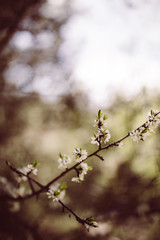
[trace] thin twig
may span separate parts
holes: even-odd
[[[31,177],[29,175],[25,174],[14,167],[7,161],[6,162],[7,166],[14,172],[21,176],[25,176],[26,177],[31,181],[33,182],[41,188],[45,186],[43,185]]]

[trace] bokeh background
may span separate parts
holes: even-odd
[[[160,109],[160,72],[159,68],[160,52],[160,4],[158,0],[147,1],[115,0],[111,1],[103,0],[82,1],[78,0],[21,0],[17,1],[7,0],[0,3],[0,170],[0,196],[11,194],[17,186],[14,175],[4,162],[9,161],[16,167],[21,167],[33,161],[39,160],[37,180],[45,184],[61,172],[57,167],[58,152],[71,155],[75,147],[82,147],[90,153],[96,148],[89,143],[93,132],[93,122],[98,109],[102,108],[104,113],[108,115],[108,127],[112,136],[111,141],[117,140],[145,122],[145,115],[152,109]],[[68,187],[64,202],[82,217],[94,216],[99,223],[99,227],[88,232],[57,205],[48,200],[44,193],[38,199],[34,198],[23,202],[12,202],[0,197],[0,240],[25,240],[48,240],[52,239],[71,240],[79,239],[132,240],[159,240],[160,230],[160,187],[159,183],[160,165],[160,127],[155,133],[148,137],[145,142],[133,143],[129,138],[125,142],[123,148],[113,148],[103,153],[104,162],[94,158],[87,161],[94,169],[88,173],[83,183],[78,185],[70,180],[74,173],[69,174],[61,180],[67,182]],[[29,186],[24,185],[26,192]]]

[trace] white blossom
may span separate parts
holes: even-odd
[[[85,223],[84,225],[88,232],[89,232],[89,225]]]
[[[92,217],[88,217],[90,218],[84,218],[85,224],[84,225],[87,229],[89,232],[89,226],[96,227],[98,227],[98,223],[96,221],[95,222],[93,217]]]
[[[51,186],[48,190],[46,194],[47,194],[48,198],[53,200],[54,201],[59,201],[59,199],[63,199],[63,198],[65,194],[65,190],[61,190],[60,188],[60,184],[56,184],[55,186]]]
[[[104,141],[104,143],[110,142],[109,141],[111,137],[111,135],[108,129],[104,130],[106,129],[101,128],[99,129],[98,129],[97,133],[94,133],[94,136],[91,137],[91,143],[94,144],[100,145],[101,142],[102,144],[102,138]]]
[[[104,143],[109,142],[109,141],[111,137],[111,135],[108,129],[104,131],[103,135],[104,139]]]
[[[148,112],[148,114],[146,116],[147,119],[149,119],[149,120],[154,120],[154,118],[158,116],[158,110],[152,110],[150,112]],[[157,115],[156,114],[157,114]],[[156,115],[156,116],[155,116]]]
[[[91,144],[95,144],[99,145],[101,141],[99,137],[99,134],[93,134],[95,135],[91,137]]]
[[[19,171],[26,175],[31,174],[29,173],[34,173],[32,174],[37,175],[37,170],[38,172],[37,168],[33,167],[33,165],[32,164],[28,164],[28,165],[18,169]],[[22,176],[22,179],[24,177],[24,180],[26,180],[26,177],[25,176]]]
[[[28,167],[28,171],[34,174],[35,175],[37,175],[38,170],[36,169],[38,168],[33,167],[33,165],[32,164],[28,164],[27,167]]]
[[[75,150],[73,152],[73,158],[75,161],[80,163],[81,162],[87,158],[87,154],[88,155],[86,150],[82,150],[81,148],[75,148]]]
[[[154,127],[155,129],[160,123],[160,117],[157,110],[151,110],[147,115],[147,120],[148,118],[147,122],[149,126],[149,127],[152,131]]]
[[[67,155],[65,154],[61,155],[63,154],[59,154],[59,158],[58,161],[59,165],[58,168],[61,169],[66,169],[71,162],[71,158]]]
[[[132,140],[136,142],[139,142],[140,139],[141,141],[142,137],[140,131],[136,130],[135,130],[131,132],[130,135]]]
[[[107,125],[107,120],[105,116],[104,118],[105,114],[104,116],[99,118],[99,119],[93,121],[95,122],[93,126],[94,127],[98,127],[99,128],[108,126]]]
[[[130,133],[131,139],[134,141],[138,142],[140,140],[145,140],[145,139],[149,134],[150,136],[150,133],[154,131],[154,130],[160,123],[160,117],[157,110],[151,110],[147,115],[147,119],[148,119],[142,126],[135,130]]]
[[[79,182],[84,181],[84,176],[87,174],[88,170],[92,170],[92,168],[87,165],[89,164],[85,163],[81,163],[80,166],[79,170],[78,168],[79,172],[79,173],[77,177],[73,177],[72,180],[74,182],[81,183]]]
[[[81,182],[79,178],[80,177],[74,177],[70,180],[73,182],[81,183],[79,182]]]
[[[91,144],[95,144],[100,145],[103,141],[105,145],[110,140],[111,136],[111,135],[108,129],[105,129],[106,125],[107,127],[106,119],[107,121],[107,116],[102,114],[102,111],[100,110],[99,109],[97,119],[95,120],[95,124],[92,126],[97,127],[97,132],[93,134],[93,136],[91,138]]]
[[[88,164],[86,163],[81,163],[80,166],[81,170],[81,174],[79,175],[83,175],[83,176],[87,174],[88,168]]]

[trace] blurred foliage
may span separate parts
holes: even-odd
[[[14,175],[7,167],[4,161],[9,160],[14,166],[20,167],[34,161],[39,160],[37,180],[44,184],[61,172],[57,167],[58,152],[71,154],[75,147],[82,147],[90,153],[96,148],[89,143],[93,130],[93,122],[98,109],[94,113],[89,109],[87,96],[69,80],[70,72],[66,71],[59,53],[59,49],[63,40],[61,33],[62,26],[67,22],[71,13],[69,1],[64,1],[58,13],[56,11],[49,15],[44,14],[48,5],[39,1],[17,1],[15,9],[13,1],[9,0],[1,3],[1,8],[9,13],[1,14],[0,18],[4,24],[0,24],[0,57],[1,61],[0,76],[0,86],[1,90],[0,103],[0,195],[6,192],[6,181],[10,181],[11,187],[16,187],[17,183],[14,179]],[[160,127],[156,132],[147,138],[145,142],[135,143],[126,138],[123,149],[114,148],[102,153],[105,161],[103,162],[95,158],[88,160],[88,164],[93,166],[93,170],[88,173],[83,184],[77,184],[70,181],[74,173],[70,173],[61,181],[66,181],[68,186],[67,192],[64,202],[68,205],[82,217],[94,216],[99,223],[99,228],[91,229],[89,233],[67,213],[63,213],[60,207],[47,199],[46,195],[42,194],[38,199],[34,198],[23,202],[15,202],[0,200],[0,239],[17,240],[21,239],[34,240],[54,239],[69,240],[79,239],[120,240],[158,240],[160,232],[159,228],[160,218],[160,181],[159,177],[160,163]],[[112,135],[111,141],[117,140],[145,122],[145,114],[152,109],[159,109],[160,96],[157,92],[149,93],[145,89],[133,99],[125,99],[119,93],[111,106],[103,110],[108,116],[108,127]],[[45,102],[39,94],[32,89],[32,84],[41,75],[45,76],[49,66],[56,70],[50,74],[54,81],[61,86],[67,81],[67,88],[59,96],[56,102]],[[22,31],[31,32],[34,45],[26,49],[18,48],[13,41],[16,34]],[[45,48],[41,45],[36,48],[40,42],[39,33],[54,33],[54,43]],[[24,73],[28,73],[27,78],[23,79]],[[20,76],[21,69],[25,70]],[[55,71],[57,75],[53,77]]]
[[[100,226],[96,229],[90,229],[89,233],[78,224],[72,216],[70,219],[68,213],[62,213],[62,209],[54,203],[50,202],[44,194],[38,199],[31,199],[21,203],[1,202],[1,215],[3,220],[1,224],[2,228],[1,239],[6,239],[10,237],[16,239],[98,239],[158,239],[159,233],[159,209],[160,192],[159,177],[160,151],[159,147],[160,135],[160,128],[155,133],[148,137],[145,142],[135,143],[126,138],[123,149],[114,148],[102,153],[105,161],[103,162],[95,158],[88,160],[88,164],[93,166],[93,170],[88,173],[85,181],[81,184],[72,183],[70,180],[74,173],[71,173],[61,180],[66,181],[68,186],[67,193],[64,201],[82,217],[94,215]],[[67,104],[66,97],[57,104],[48,104],[43,102],[37,97],[19,98],[21,104],[16,107],[16,117],[12,112],[10,104],[4,106],[5,120],[1,124],[1,131],[8,134],[1,135],[1,176],[5,177],[10,180],[15,184],[13,175],[5,164],[5,160],[9,160],[17,167],[25,165],[34,160],[39,160],[40,164],[38,168],[39,173],[36,179],[45,184],[54,177],[61,171],[57,169],[57,161],[59,152],[71,154],[75,147],[81,147],[86,149],[90,153],[96,148],[90,144],[90,138],[93,130],[92,126],[95,115],[88,109],[79,108],[76,96],[72,96],[75,107]],[[126,100],[119,96],[110,108],[102,109],[108,116],[108,127],[112,135],[112,141],[115,141],[140,125],[145,121],[145,114],[149,111],[151,107],[158,109],[158,105],[160,98],[158,95],[153,97],[143,92],[133,100]],[[10,120],[11,113],[13,121],[11,125]],[[18,98],[14,100],[18,102]]]

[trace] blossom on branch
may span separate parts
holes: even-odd
[[[94,133],[94,136],[91,137],[91,144],[95,144],[100,145],[101,140],[99,134],[98,133]]]
[[[141,132],[139,130],[135,130],[131,132],[130,135],[132,140],[136,142],[138,142],[143,139],[142,136]]]
[[[58,182],[55,186],[51,186],[48,190],[46,194],[47,194],[48,198],[54,200],[52,201],[57,201],[58,203],[59,199],[63,199],[65,195],[65,190],[67,187],[65,183],[59,184]]]
[[[84,223],[85,221],[84,225],[86,228],[89,233],[89,227],[91,226],[96,228],[97,226],[98,228],[98,224],[94,219],[94,217],[90,217],[88,218],[84,218]]]
[[[92,144],[96,144],[100,146],[103,141],[105,145],[110,140],[111,136],[111,135],[108,129],[104,129],[104,127],[106,127],[107,123],[106,125],[107,116],[102,114],[102,112],[103,111],[99,110],[97,115],[97,119],[95,120],[95,124],[92,126],[97,127],[98,127],[98,129],[96,133],[95,132],[91,138],[91,142]]]
[[[159,114],[157,110],[151,110],[147,115],[147,119],[148,119],[146,123],[144,124],[148,125],[150,133],[151,132],[153,132],[156,127],[160,124],[160,118]]]
[[[107,120],[106,122],[107,118],[105,114],[104,116],[99,118],[98,120],[98,118],[95,120],[93,121],[95,122],[93,126],[94,127],[98,127],[99,128],[103,127],[107,127]]]
[[[73,177],[72,180],[73,182],[82,183],[80,182],[84,181],[84,176],[87,174],[88,170],[92,170],[92,167],[88,166],[88,164],[86,163],[82,163],[81,162],[80,167],[81,168],[77,169],[78,175],[77,177]]]
[[[88,155],[86,150],[82,150],[81,148],[75,148],[74,152],[73,150],[73,155],[72,156],[74,160],[74,161],[79,163],[86,159]]]
[[[152,110],[148,113],[147,118],[148,120],[140,127],[135,130],[133,130],[130,134],[131,139],[136,142],[139,142],[140,140],[144,141],[147,136],[150,135],[151,131],[152,133],[156,127],[160,124],[160,120],[159,113],[157,110]]]
[[[58,161],[59,165],[58,168],[61,169],[67,169],[68,165],[71,163],[71,159],[68,155],[64,154],[63,155],[60,153],[59,152],[59,157]]]
[[[37,173],[38,169],[33,166],[35,165],[31,164],[28,164],[28,165],[18,169],[18,171],[22,172],[23,174],[28,175],[32,173],[35,175],[37,175]]]

